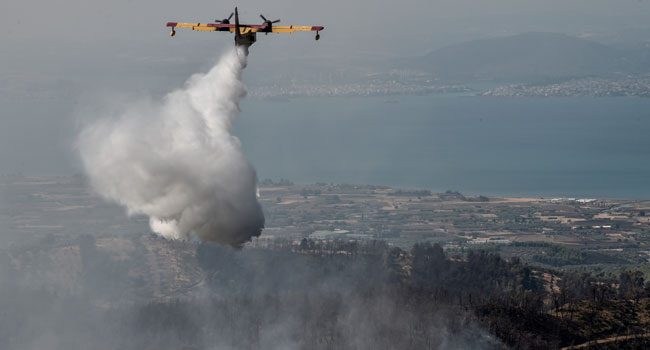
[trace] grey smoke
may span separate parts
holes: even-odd
[[[264,216],[257,198],[257,179],[255,170],[242,153],[239,139],[230,134],[233,120],[239,114],[239,102],[247,93],[240,78],[247,61],[245,50],[238,48],[226,52],[214,67],[204,74],[197,74],[188,79],[184,88],[169,93],[160,101],[144,101],[128,106],[116,115],[106,116],[84,128],[79,136],[78,145],[81,160],[95,190],[104,197],[126,207],[129,215],[142,214],[149,216],[151,229],[162,236],[174,239],[189,239],[192,234],[204,241],[212,241],[239,247],[253,236],[259,236],[264,224]]]

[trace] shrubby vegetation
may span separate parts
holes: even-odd
[[[478,250],[469,251],[465,256],[450,256],[437,244],[419,243],[407,251],[380,241],[362,243],[354,241],[314,241],[307,239],[298,242],[271,241],[266,246],[238,251],[212,244],[196,244],[196,262],[204,277],[199,289],[171,298],[119,301],[120,289],[134,288],[127,280],[117,279],[121,284],[111,287],[109,281],[103,280],[102,263],[117,275],[130,271],[124,262],[116,264],[95,249],[91,237],[82,237],[79,241],[84,267],[82,274],[86,294],[76,295],[44,289],[34,289],[18,283],[0,284],[0,349],[48,348],[53,349],[422,349],[479,348],[553,349],[622,334],[642,334],[650,328],[650,288],[639,271],[623,271],[616,279],[598,279],[588,274],[555,271],[523,264],[519,258],[504,259],[497,254]],[[618,342],[621,348],[647,345],[644,336]],[[17,272],[6,268],[0,269],[2,281],[11,281]],[[97,290],[114,296],[112,303],[98,303]],[[552,249],[553,255],[562,256],[563,250]],[[0,262],[11,258],[6,255],[0,255]]]
[[[537,248],[537,253],[532,258],[534,262],[545,264],[558,267],[560,266],[575,265],[604,264],[625,264],[629,262],[619,257],[608,255],[603,253],[569,248],[560,245],[547,243],[528,243],[529,246]]]
[[[523,261],[537,265],[549,266],[557,268],[567,268],[579,266],[611,264],[617,271],[617,266],[626,266],[634,263],[621,256],[623,254],[608,254],[603,252],[586,250],[568,247],[564,245],[544,242],[513,242],[509,244],[492,244],[488,243],[480,246],[472,247],[472,250],[482,250],[500,254],[506,257],[520,257]]]
[[[299,317],[299,324],[309,324],[316,316],[324,327],[300,333],[310,335],[307,339],[328,339],[305,346],[304,339],[298,336],[292,340],[308,348],[355,348],[344,330],[358,335],[362,331],[356,323],[342,325],[338,320],[351,318],[350,310],[359,310],[358,305],[368,312],[363,321],[363,331],[373,335],[362,339],[380,339],[379,343],[372,343],[372,348],[439,348],[447,339],[440,339],[440,328],[450,327],[452,339],[467,345],[466,335],[457,326],[470,327],[484,346],[547,349],[582,343],[594,338],[620,334],[620,325],[604,325],[597,331],[586,320],[590,319],[585,313],[588,304],[592,314],[597,302],[603,313],[617,301],[646,299],[650,291],[639,272],[624,272],[615,280],[598,280],[590,275],[541,269],[524,264],[517,258],[506,260],[496,254],[483,251],[469,251],[465,257],[449,257],[438,244],[418,243],[408,252],[381,242],[366,243],[335,241],[316,242],[305,239],[298,245],[277,243],[267,249],[235,252],[213,245],[202,245],[198,249],[201,266],[213,273],[209,283],[223,294],[248,295],[249,303],[269,295],[289,296],[290,301],[277,300],[277,310],[287,311],[286,303],[300,303],[309,295],[309,311]],[[322,298],[336,305],[322,309],[313,308],[313,301]],[[638,322],[625,331],[641,331],[646,323]],[[481,330],[486,329],[500,340],[500,346]],[[644,338],[630,340],[626,344],[645,344]],[[323,335],[319,329],[339,329]]]

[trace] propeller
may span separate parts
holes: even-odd
[[[234,13],[235,12],[231,13],[229,17],[225,19],[221,20],[215,20],[216,23],[229,24],[231,23],[229,22],[232,17],[233,17]]]
[[[264,16],[260,14],[260,16],[264,21],[266,23],[272,24],[280,22],[280,19],[274,20],[276,21],[271,21],[267,20]]]

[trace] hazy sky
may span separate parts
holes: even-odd
[[[260,12],[273,19],[281,18],[283,24],[326,26],[320,42],[314,42],[312,33],[294,33],[290,39],[280,35],[269,35],[256,43],[255,50],[274,58],[289,59],[299,57],[369,57],[375,55],[419,55],[448,44],[471,39],[506,35],[530,31],[554,31],[606,41],[620,42],[649,40],[650,1],[630,0],[504,0],[482,1],[477,0],[329,1],[280,0],[276,1],[244,0],[238,2],[149,0],[86,1],[82,0],[3,0],[0,5],[0,21],[5,24],[0,34],[3,50],[0,60],[0,75],[15,74],[32,67],[44,71],[78,70],[88,66],[92,72],[97,70],[97,64],[128,65],[135,61],[180,59],[201,61],[200,55],[208,55],[233,41],[231,36],[221,33],[180,31],[173,41],[164,25],[167,21],[206,22],[225,17],[238,4],[243,22],[259,23]]]
[[[260,23],[259,13],[273,19],[282,18],[282,24],[326,26],[321,41],[315,42],[312,33],[261,36],[253,48],[247,79],[252,79],[253,73],[278,68],[290,69],[297,58],[345,63],[351,60],[361,61],[370,58],[420,55],[442,46],[466,40],[535,31],[561,32],[617,45],[638,45],[650,39],[650,1],[628,0],[501,0],[485,1],[473,0],[331,1],[283,0],[274,1],[244,0],[238,2],[147,0],[86,1],[81,0],[3,0],[0,4],[0,20],[4,25],[0,35],[2,46],[0,57],[0,174],[14,171],[35,172],[72,172],[70,149],[75,132],[73,115],[89,105],[88,100],[114,98],[135,96],[135,92],[162,93],[180,85],[190,73],[206,69],[214,62],[218,52],[234,42],[230,34],[179,30],[176,37],[170,38],[164,24],[168,21],[206,22],[227,16],[237,4],[243,22]]]
[[[241,8],[242,21],[259,22],[259,13],[263,13],[268,17],[281,18],[284,24],[318,24],[326,26],[322,47],[354,47],[379,51],[410,48],[416,50],[419,45],[434,46],[447,43],[444,38],[492,36],[534,30],[569,32],[576,34],[593,34],[647,25],[650,14],[650,1],[628,0],[495,0],[491,1],[465,0],[348,1],[344,0],[316,1],[281,0],[277,1],[243,0],[238,2],[147,0],[84,1],[80,0],[4,0],[0,6],[0,19],[6,25],[0,36],[0,40],[18,48],[44,44],[67,43],[82,44],[91,47],[107,45],[118,51],[133,44],[150,43],[170,45],[166,41],[164,23],[169,20],[206,22],[228,15],[237,4]],[[195,39],[182,40],[200,40],[207,36],[213,41],[231,40],[215,33],[194,33]]]

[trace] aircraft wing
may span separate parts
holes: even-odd
[[[198,31],[217,31],[222,30],[226,31],[226,29],[231,32],[235,32],[235,24],[204,23],[191,23],[173,22],[169,22],[165,25],[168,27],[183,28],[191,28]],[[242,34],[249,32],[257,32],[262,30],[267,27],[264,25],[250,25],[244,24],[240,26]]]
[[[179,28],[192,28],[193,30],[206,31],[210,31],[225,30],[221,28],[232,28],[233,32],[235,25],[231,24],[204,23],[192,23],[172,22],[168,22],[166,26],[174,28],[174,27]]]
[[[292,33],[296,31],[319,31],[324,29],[324,27],[320,26],[272,26],[272,32],[277,33]]]
[[[235,24],[203,23],[192,23],[172,22],[168,22],[166,26],[174,28],[191,28],[198,31],[211,31],[226,30],[231,32],[235,32]],[[271,31],[275,33],[292,33],[296,31],[319,31],[325,28],[321,26],[272,26]],[[263,32],[268,27],[265,25],[245,25],[240,25],[242,34],[250,32]]]

